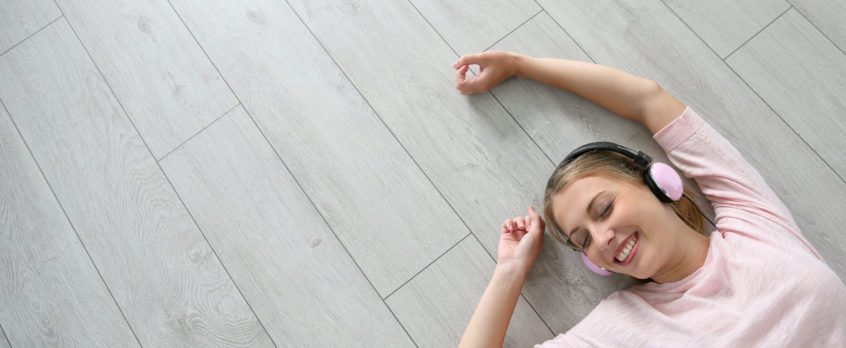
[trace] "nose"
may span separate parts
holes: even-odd
[[[597,230],[594,231],[592,236],[596,242],[596,244],[602,251],[609,250],[613,248],[613,242],[615,235],[615,231],[611,228],[606,226],[600,225]]]

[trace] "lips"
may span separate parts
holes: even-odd
[[[617,262],[616,256],[620,254],[630,242],[632,238],[639,237],[638,230],[632,234],[621,243],[620,243],[612,256],[612,261],[616,264],[620,265],[625,266],[629,264],[633,258],[639,246],[639,238],[637,240],[628,254],[626,259],[621,262]]]

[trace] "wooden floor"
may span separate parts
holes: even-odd
[[[841,278],[846,278],[846,36],[846,2],[835,0],[494,1],[162,0],[139,1],[3,0],[0,7],[0,347],[61,346],[127,346],[436,347],[456,345],[494,269],[500,223],[542,203],[542,189],[555,163],[576,146],[596,140],[616,141],[667,159],[644,126],[618,118],[582,99],[532,81],[512,79],[488,93],[462,97],[454,88],[453,62],[461,55],[490,49],[595,62],[651,78],[698,111],[740,149],[792,211],[803,231]],[[578,256],[549,237],[529,277],[509,328],[506,346],[525,347],[567,331],[608,294],[631,283],[623,277],[600,279],[580,265]]]

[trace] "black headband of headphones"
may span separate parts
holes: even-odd
[[[606,150],[620,153],[632,159],[638,165],[643,168],[646,168],[652,161],[651,157],[641,151],[635,152],[630,148],[611,142],[602,141],[585,144],[579,147],[566,156],[559,166],[562,167],[579,156],[587,152],[599,150]]]
[[[575,149],[562,160],[556,169],[556,171],[564,166],[582,154],[593,151],[604,150],[620,153],[633,160],[635,164],[645,169],[652,163],[652,158],[641,151],[635,152],[630,148],[611,142],[601,141],[585,144]],[[547,189],[551,188],[554,175],[548,180]]]

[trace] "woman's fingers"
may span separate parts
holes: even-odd
[[[507,230],[505,231],[511,232],[523,230],[527,230],[528,222],[522,217],[516,217],[511,219],[507,219],[502,225],[502,229]]]
[[[484,91],[483,84],[483,76],[479,75],[474,78],[470,78],[462,80],[458,83],[457,88],[460,91],[465,95],[479,92]]]
[[[483,58],[481,53],[465,55],[459,58],[453,65],[454,68],[458,68],[463,65],[467,65],[474,64],[481,65],[483,62]]]
[[[461,93],[465,95],[484,91],[483,84],[482,72],[484,69],[485,59],[483,55],[483,53],[471,54],[460,57],[453,65],[454,68],[458,69],[456,75],[456,87]],[[479,65],[479,75],[474,78],[467,78],[466,74],[471,64]]]
[[[466,75],[470,65],[464,65],[456,71],[455,86],[461,93],[465,95],[477,92],[479,91],[479,77],[474,78],[472,77],[468,79]]]
[[[466,73],[469,67],[470,66],[462,66],[461,68],[456,71],[455,82],[456,87],[458,87],[460,83],[466,79]]]

